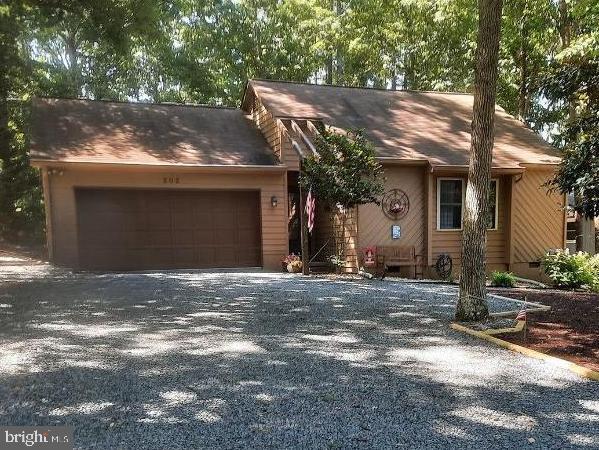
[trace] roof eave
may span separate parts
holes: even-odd
[[[242,164],[238,165],[228,164],[206,164],[202,165],[194,164],[180,164],[158,163],[153,164],[129,162],[116,162],[78,161],[35,159],[31,159],[30,163],[32,167],[43,168],[54,167],[93,170],[123,170],[146,171],[189,171],[205,173],[208,172],[262,172],[284,172],[288,169],[286,165],[254,165]]]

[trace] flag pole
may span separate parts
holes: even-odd
[[[299,184],[300,210],[300,219],[301,241],[301,249],[302,271],[303,275],[310,275],[309,262],[309,247],[308,238],[307,219],[307,215],[305,209],[305,195],[300,182]],[[303,162],[300,156],[300,175],[303,171]]]

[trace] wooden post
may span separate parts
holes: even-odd
[[[436,205],[436,198],[434,195],[434,179],[432,166],[426,170],[426,184],[427,206],[426,212],[427,222],[426,249],[426,263],[428,267],[433,267],[433,245],[432,241],[433,237],[433,230],[436,229],[436,224],[434,220]]]
[[[52,205],[51,198],[52,200],[50,178],[47,167],[40,167],[42,181],[44,201],[46,232],[46,243],[47,253],[49,261],[54,262],[54,246],[52,213]]]
[[[300,219],[301,241],[301,249],[302,271],[303,275],[310,275],[309,264],[309,248],[308,239],[307,216],[305,210],[305,196],[301,185],[298,181],[299,189],[299,193]],[[300,175],[302,171],[302,162],[300,158]]]

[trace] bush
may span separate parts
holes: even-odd
[[[510,272],[506,272],[494,271],[491,276],[491,285],[497,287],[508,287],[510,288],[515,286],[516,281],[516,277]]]
[[[568,249],[549,252],[543,257],[542,263],[542,267],[546,275],[553,281],[554,285],[560,288],[570,289],[585,288],[595,291],[599,291],[599,255],[592,256],[587,253],[581,252],[570,254]]]

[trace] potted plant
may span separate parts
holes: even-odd
[[[283,257],[282,264],[283,268],[290,273],[298,273],[302,271],[302,265],[301,256],[292,253],[284,258]]]

